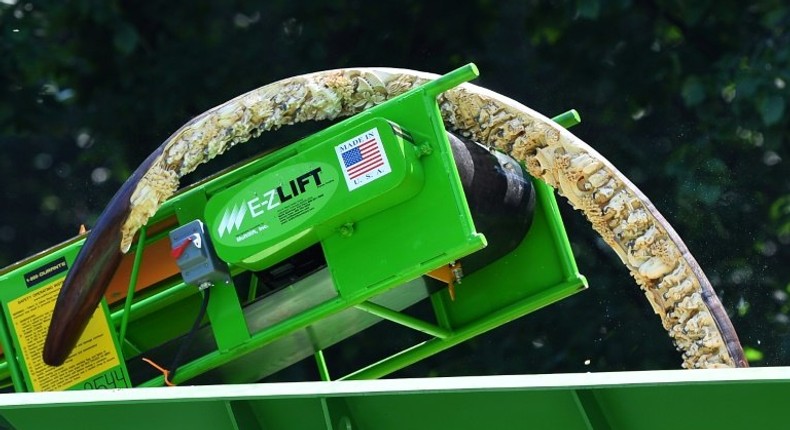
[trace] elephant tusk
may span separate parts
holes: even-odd
[[[689,368],[748,366],[735,331],[710,283],[676,232],[636,186],[594,149],[544,116],[504,96],[471,84],[463,84],[442,94],[438,99],[442,116],[449,130],[509,154],[524,164],[532,175],[553,187],[587,217],[592,226],[618,255],[642,289],[684,359],[683,366]],[[181,177],[233,146],[269,130],[300,122],[349,116],[376,105],[437,77],[432,74],[402,69],[376,68],[353,68],[320,72],[288,78],[256,89],[209,110],[188,122],[167,139],[128,179],[102,214],[68,274],[58,298],[44,349],[44,362],[53,365],[61,364],[70,352],[105,291],[122,253],[129,251],[135,234],[168,198],[176,192]]]

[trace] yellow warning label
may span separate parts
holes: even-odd
[[[44,363],[42,357],[43,345],[63,278],[8,303],[8,308],[32,385],[33,391],[54,391],[65,390],[86,379],[118,366],[120,362],[111,335],[104,309],[100,306],[91,318],[84,332],[78,341],[75,348],[62,366],[53,367]]]

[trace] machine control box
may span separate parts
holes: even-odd
[[[203,288],[212,284],[230,282],[230,275],[227,265],[217,257],[206,231],[205,226],[201,220],[195,220],[171,231],[169,235],[171,244],[171,255],[175,258],[185,283],[195,285]]]

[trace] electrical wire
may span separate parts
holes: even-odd
[[[192,327],[183,341],[173,359],[172,363],[169,368],[169,375],[167,375],[169,380],[173,382],[178,367],[181,363],[182,358],[186,353],[191,345],[195,335],[199,328],[206,313],[210,295],[211,287],[203,289],[203,298],[198,315]]]

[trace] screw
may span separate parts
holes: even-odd
[[[343,237],[349,237],[353,235],[354,231],[354,224],[352,223],[347,223],[339,227],[339,234]]]
[[[417,153],[417,157],[420,158],[423,156],[431,155],[433,151],[433,148],[428,144],[421,144],[417,146],[416,147]]]

